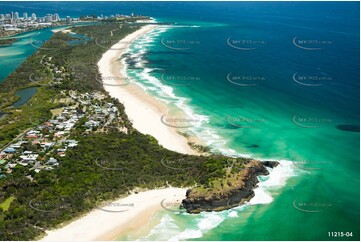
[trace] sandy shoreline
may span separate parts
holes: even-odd
[[[152,215],[161,209],[167,209],[170,204],[178,204],[181,199],[184,198],[187,189],[183,188],[167,188],[163,189],[151,190],[130,195],[130,196],[110,202],[102,203],[100,207],[95,209],[88,214],[59,229],[48,231],[46,231],[48,235],[39,241],[77,241],[114,240],[122,233],[133,230],[147,223]]]
[[[191,149],[186,138],[178,133],[176,128],[170,127],[161,122],[162,116],[169,113],[169,111],[166,105],[155,98],[146,94],[144,90],[133,84],[125,85],[123,84],[128,83],[127,78],[124,73],[124,67],[119,59],[126,50],[130,43],[131,43],[138,37],[151,31],[158,26],[155,25],[147,25],[130,34],[113,46],[104,54],[98,64],[99,70],[103,78],[104,88],[112,97],[117,98],[120,102],[124,104],[126,113],[133,122],[133,127],[142,133],[151,135],[157,139],[160,145],[170,150],[186,154],[197,154],[197,152]]]
[[[147,223],[152,216],[158,211],[163,208],[162,201],[168,204],[178,204],[185,196],[187,188],[166,188],[146,191],[113,201],[109,204],[105,202],[103,205],[80,218],[58,229],[46,231],[47,235],[39,241],[60,241],[113,240],[126,232],[134,230]],[[126,77],[121,71],[125,68],[119,59],[131,43],[140,36],[147,33],[157,27],[156,25],[147,25],[125,37],[107,51],[98,63],[99,70],[102,76],[105,90],[113,97],[114,97],[124,104],[126,113],[136,129],[145,134],[149,134],[156,138],[161,145],[168,149],[186,154],[197,154],[197,152],[191,149],[186,138],[178,133],[176,129],[163,124],[161,121],[162,115],[169,113],[166,105],[161,103],[156,99],[148,95],[139,87],[135,85],[121,85],[127,82]]]

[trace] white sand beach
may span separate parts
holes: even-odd
[[[55,230],[47,231],[47,235],[39,241],[74,241],[113,240],[126,232],[131,231],[147,223],[154,214],[162,208],[161,203],[166,199],[168,203],[179,203],[181,199],[185,198],[186,188],[166,188],[142,192],[114,201],[100,209],[96,209],[80,218],[61,228]],[[146,94],[142,89],[135,85],[115,85],[124,83],[126,77],[121,72],[124,67],[119,59],[129,45],[138,37],[156,28],[156,25],[147,25],[125,37],[103,54],[98,66],[104,82],[111,85],[104,85],[105,90],[113,97],[118,98],[125,106],[125,110],[134,127],[139,131],[145,134],[149,134],[155,137],[161,145],[168,149],[182,153],[189,154],[197,154],[196,151],[192,150],[187,143],[187,139],[179,134],[175,129],[165,125],[161,121],[162,115],[168,112],[166,105],[161,103],[156,99]],[[113,212],[118,208],[121,207],[121,212]],[[126,211],[122,211],[124,207]],[[135,206],[128,206],[132,204]]]
[[[118,200],[102,204],[106,206],[100,206],[92,211],[88,214],[74,221],[59,229],[48,231],[46,236],[39,241],[102,241],[114,240],[122,233],[136,229],[140,226],[146,224],[155,213],[161,209],[166,209],[168,205],[172,203],[176,204],[179,203],[180,199],[185,198],[186,190],[185,188],[167,188],[163,189],[151,190],[143,192],[140,192]]]
[[[140,36],[147,33],[157,27],[156,25],[145,25],[140,29],[127,36],[109,49],[102,57],[98,64],[99,70],[103,78],[104,88],[112,97],[117,98],[120,102],[124,104],[126,113],[133,122],[133,127],[142,133],[151,135],[157,139],[160,145],[170,150],[186,154],[197,154],[197,152],[191,149],[186,138],[178,133],[176,129],[166,125],[160,121],[162,116],[168,113],[168,109],[165,104],[153,97],[145,93],[145,91],[139,87],[133,84],[127,85],[121,85],[127,82],[124,72],[124,67],[119,59],[133,41]]]

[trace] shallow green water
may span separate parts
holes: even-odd
[[[128,74],[149,93],[168,103],[169,107],[178,107],[195,120],[190,127],[179,130],[192,132],[206,141],[213,151],[231,155],[244,155],[262,159],[282,160],[281,165],[260,183],[260,191],[250,205],[218,213],[203,213],[199,215],[173,214],[164,210],[153,221],[160,221],[147,236],[140,236],[140,239],[161,240],[175,239],[180,240],[356,240],[359,236],[359,171],[360,167],[359,148],[359,64],[357,36],[358,30],[350,28],[341,33],[338,20],[321,19],[301,23],[297,17],[288,16],[288,20],[258,19],[225,19],[220,22],[202,22],[178,21],[175,27],[159,29],[141,38],[131,47]],[[322,51],[306,51],[295,46],[292,42],[296,35],[301,36],[311,36],[331,41],[332,45],[323,46]],[[264,41],[252,51],[242,51],[230,47],[225,40],[230,37]],[[313,86],[300,84],[296,80],[305,80],[314,85],[310,76],[317,76],[323,82]],[[352,232],[353,236],[339,238],[329,237],[328,232]],[[351,124],[356,126],[352,133],[339,128],[339,124]],[[135,235],[130,234],[119,239],[133,239]],[[305,79],[294,78],[300,75]]]

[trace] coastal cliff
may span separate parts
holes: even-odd
[[[261,162],[257,160],[251,160],[241,168],[232,164],[228,165],[226,178],[215,182],[218,186],[213,183],[210,188],[198,187],[190,189],[186,192],[186,199],[182,200],[181,208],[185,208],[188,213],[199,213],[203,211],[220,211],[229,209],[240,205],[250,200],[255,194],[253,189],[257,187],[258,180],[256,176],[263,175],[268,175],[269,173],[266,167],[275,168],[280,163],[273,161],[265,161]]]

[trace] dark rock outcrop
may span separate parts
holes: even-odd
[[[262,164],[267,167],[272,168],[273,168],[279,165],[279,162],[275,161],[262,161]]]
[[[267,165],[274,167],[278,165],[278,162],[268,162],[264,164],[259,161],[253,160],[247,165],[246,169],[241,170],[237,176],[237,184],[233,184],[229,187],[220,191],[212,191],[200,192],[195,189],[189,189],[186,193],[186,198],[182,202],[181,208],[185,208],[188,213],[199,213],[203,211],[220,211],[232,208],[240,205],[251,199],[255,195],[253,189],[257,187],[258,180],[256,176],[263,175],[268,175],[269,173],[265,166]]]

